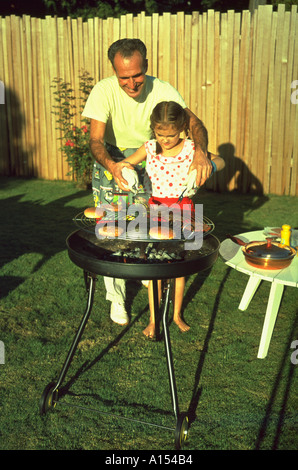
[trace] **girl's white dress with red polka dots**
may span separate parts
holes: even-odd
[[[194,152],[194,142],[188,139],[185,139],[181,152],[172,158],[172,156],[168,157],[161,154],[156,154],[156,140],[150,140],[145,143],[145,148],[147,153],[146,164],[146,171],[150,180],[152,188],[152,196],[159,198],[178,198],[185,187],[185,182],[188,174],[189,168],[193,160]]]

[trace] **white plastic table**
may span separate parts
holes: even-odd
[[[263,327],[257,357],[262,359],[266,357],[270,343],[281,300],[285,285],[293,287],[298,287],[298,256],[295,257],[289,267],[279,270],[268,270],[250,266],[246,261],[241,249],[241,246],[237,249],[231,245],[227,245],[229,241],[232,245],[236,244],[230,240],[225,240],[222,245],[226,242],[225,249],[230,248],[232,258],[225,259],[225,263],[229,266],[250,276],[238,308],[242,311],[246,310],[256,291],[262,280],[271,282],[271,287]],[[237,236],[247,242],[257,240],[266,240],[263,230],[243,233]]]

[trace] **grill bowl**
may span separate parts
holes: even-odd
[[[146,280],[159,279],[164,279],[182,277],[202,271],[211,267],[216,261],[220,244],[219,240],[212,234],[208,235],[204,238],[202,247],[198,250],[185,250],[183,241],[173,241],[167,242],[161,241],[157,243],[159,249],[166,249],[177,252],[183,259],[177,261],[163,262],[158,260],[154,261],[150,261],[144,259],[118,262],[111,259],[111,255],[119,249],[133,249],[138,246],[143,253],[149,242],[102,239],[100,241],[95,235],[84,230],[77,230],[68,236],[66,242],[69,256],[72,262],[84,270],[96,274],[116,278]]]

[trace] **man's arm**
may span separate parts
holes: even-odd
[[[112,174],[112,169],[115,163],[107,151],[104,145],[104,137],[106,125],[105,123],[92,119],[91,118],[90,127],[90,147],[92,154],[96,161],[106,168]]]
[[[197,176],[196,183],[198,187],[203,185],[210,176],[212,171],[212,166],[209,159],[207,157],[208,138],[208,134],[206,129],[202,121],[191,111],[187,108],[185,109],[189,115],[190,119],[190,127],[191,137],[194,142],[195,146],[195,152],[192,164],[191,165],[189,171],[190,172],[195,169],[197,170]]]
[[[96,161],[109,171],[112,175],[120,189],[127,189],[127,182],[122,176],[122,174],[119,168],[110,155],[107,151],[104,142],[104,137],[106,125],[105,123],[92,119],[91,118],[90,127],[90,147],[92,154]],[[121,166],[127,166],[130,168],[132,168],[128,161]]]

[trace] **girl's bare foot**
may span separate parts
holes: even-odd
[[[182,332],[185,332],[189,330],[190,328],[190,326],[185,323],[181,318],[182,317],[177,317],[179,318],[173,318],[174,321]]]
[[[143,334],[148,337],[151,338],[153,338],[155,334],[155,324],[153,323],[149,323],[147,327],[143,330]]]

